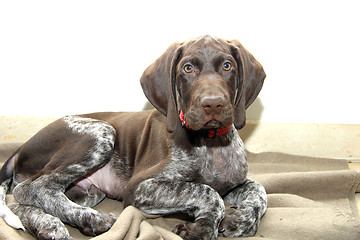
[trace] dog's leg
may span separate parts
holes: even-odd
[[[36,207],[17,204],[10,204],[9,207],[13,213],[15,213],[21,219],[22,223],[28,231],[31,234],[38,239],[47,240],[57,239],[62,240],[72,240],[67,229],[63,223],[57,218],[51,215],[47,214],[41,209]]]
[[[181,224],[174,229],[174,232],[178,234],[184,239],[195,239],[199,240],[204,239],[208,240],[217,239],[219,223],[225,215],[225,210],[224,203],[220,195],[213,189],[207,185],[191,182],[168,181],[161,179],[148,179],[139,184],[133,196],[133,199],[130,199],[131,204],[134,205],[146,213],[151,214],[162,214],[177,213],[181,212],[189,215],[195,219],[193,223]]]
[[[107,231],[112,225],[116,219],[113,214],[103,213],[90,208],[81,206],[69,200],[64,193],[67,187],[71,184],[103,166],[112,158],[115,139],[115,130],[108,124],[103,122],[90,119],[73,117],[66,120],[73,133],[69,137],[68,143],[61,146],[51,157],[49,162],[37,175],[30,179],[25,180],[14,188],[13,193],[14,197],[20,204],[34,206],[42,209],[47,213],[59,218],[62,221],[78,228],[85,234],[93,236]]]
[[[252,236],[255,234],[260,223],[260,220],[266,211],[267,207],[267,197],[265,189],[262,185],[257,182],[250,179],[247,179],[243,184],[236,188],[225,197],[224,200],[225,201],[236,206],[231,207],[226,211],[226,215],[220,225],[221,236],[230,237],[247,237]]]
[[[57,179],[59,176],[64,177],[64,174],[55,172],[51,174],[42,176],[32,181],[28,180],[25,181],[20,184],[14,189],[13,194],[16,200],[21,204],[34,206],[42,209],[47,213],[59,218],[62,221],[80,229],[80,231],[87,235],[95,236],[108,230],[116,220],[115,216],[111,214],[99,212],[90,208],[81,206],[69,200],[64,193],[63,185],[58,183],[62,180]],[[24,220],[19,216],[22,222]]]

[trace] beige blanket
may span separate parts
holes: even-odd
[[[324,159],[287,155],[279,153],[271,153],[253,154],[249,153],[248,157],[250,170],[249,177],[261,182],[267,190],[269,199],[269,209],[263,218],[258,232],[255,237],[248,239],[356,239],[360,239],[360,227],[359,214],[355,200],[355,192],[359,191],[360,176],[358,172],[348,170],[347,164],[345,160]],[[109,199],[105,199],[96,209],[116,214],[118,219],[114,226],[107,232],[93,239],[100,240],[119,240],[124,239],[129,240],[133,239],[154,240],[160,239],[171,240],[180,238],[169,231],[182,220],[173,217],[169,218],[149,216],[133,207],[124,208],[121,202]],[[9,227],[0,219],[0,239],[33,239],[29,234]],[[15,144],[0,144],[0,162],[3,163],[19,145]],[[70,234],[76,239],[91,239],[84,236],[76,229],[69,227]],[[8,194],[8,202],[13,201],[12,196]]]

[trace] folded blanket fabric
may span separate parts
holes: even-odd
[[[359,191],[360,173],[349,170],[346,160],[327,159],[295,156],[279,153],[264,153],[258,154],[248,153],[249,169],[249,177],[262,183],[268,192],[269,202],[269,208],[262,220],[259,230],[255,236],[250,239],[360,239],[360,228],[359,213],[355,199],[355,193]],[[108,232],[93,238],[84,236],[76,229],[68,226],[70,233],[74,239],[119,240],[124,239],[128,240],[135,239],[150,240],[155,239],[173,240],[182,239],[170,231],[177,224],[183,221],[175,216],[167,217],[145,215],[134,207],[123,208],[122,202],[109,199],[104,199],[95,209],[115,213],[119,217],[114,225]],[[0,239],[35,239],[31,236],[19,230],[12,229],[0,219]],[[2,164],[20,144],[0,144],[0,163]],[[14,201],[10,193],[7,197],[8,202]]]

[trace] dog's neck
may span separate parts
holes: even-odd
[[[196,130],[197,134],[202,135],[205,137],[212,138],[216,138],[214,137],[220,136],[225,134],[231,129],[232,125],[229,126],[225,128],[206,129]],[[179,117],[182,123],[183,127],[185,127],[189,130],[192,131],[192,130],[189,126],[186,121],[185,116],[182,110],[180,110],[179,113]]]

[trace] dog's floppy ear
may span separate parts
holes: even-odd
[[[170,45],[166,51],[153,63],[145,70],[140,80],[143,90],[146,96],[152,105],[159,111],[163,114],[167,116],[167,129],[169,132],[173,132],[175,128],[176,124],[179,120],[179,116],[177,111],[177,107],[175,89],[176,67],[178,62],[181,57],[181,49],[182,43],[175,43]]]
[[[254,58],[252,54],[245,49],[238,40],[227,41],[230,45],[231,51],[233,56],[237,61],[239,77],[238,78],[238,91],[235,99],[234,124],[237,129],[241,129],[245,125],[246,121],[246,110],[252,103],[255,99],[259,93],[263,85],[264,80],[266,75],[260,63]]]

